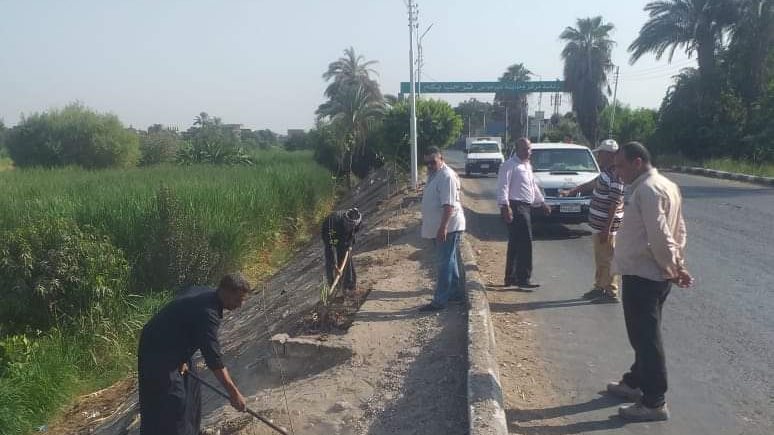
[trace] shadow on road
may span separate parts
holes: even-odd
[[[490,310],[493,312],[498,312],[507,313],[523,311],[530,311],[549,308],[564,308],[590,304],[590,301],[580,298],[575,298],[575,299],[540,301],[517,303],[490,303]]]
[[[584,227],[576,226],[572,228],[562,224],[556,223],[533,221],[533,240],[560,240],[575,239],[590,235],[593,233]]]
[[[615,429],[623,427],[626,423],[615,414],[604,420],[581,421],[567,424],[550,424],[538,425],[530,424],[538,421],[565,417],[612,407],[621,404],[620,400],[600,392],[599,396],[585,402],[540,409],[510,409],[506,411],[506,417],[510,431],[522,434],[576,434]],[[524,425],[519,423],[530,423],[529,425]]]

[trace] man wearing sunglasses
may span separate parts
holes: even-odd
[[[422,218],[421,237],[427,239],[433,239],[436,249],[438,273],[437,284],[432,302],[420,308],[421,312],[429,312],[443,309],[450,300],[463,300],[465,287],[464,266],[460,251],[460,242],[462,234],[465,230],[465,219],[460,200],[460,183],[457,174],[446,164],[439,147],[428,147],[424,154],[424,162],[428,169],[428,178],[422,198]]]

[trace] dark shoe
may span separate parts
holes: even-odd
[[[640,403],[636,403],[631,405],[627,405],[619,407],[619,414],[621,418],[632,421],[664,421],[669,419],[669,411],[666,403],[659,407],[655,408],[650,408]]]
[[[419,308],[418,312],[433,312],[438,311],[443,309],[443,307],[439,307],[434,305],[430,303]]]
[[[609,292],[605,292],[600,296],[591,300],[591,303],[598,304],[615,304],[621,302],[617,295]]]
[[[623,381],[614,382],[608,383],[606,389],[609,393],[618,397],[637,402],[642,398],[642,392],[640,388],[633,388],[629,386]]]
[[[582,295],[582,298],[592,300],[597,298],[603,295],[605,293],[604,292],[601,288],[595,287]]]
[[[529,281],[524,281],[526,282],[521,282],[517,284],[518,287],[524,289],[532,289],[539,288],[540,284]]]

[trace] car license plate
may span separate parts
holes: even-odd
[[[560,205],[559,209],[560,213],[580,213],[581,211],[581,205],[579,204],[563,204],[565,205]]]
[[[480,167],[482,169],[489,169],[489,164],[481,164]]]

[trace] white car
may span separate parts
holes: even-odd
[[[465,173],[468,177],[472,173],[479,173],[485,175],[489,173],[497,173],[501,164],[505,161],[499,143],[494,141],[475,141],[471,143],[466,151],[465,168]]]
[[[588,147],[580,145],[560,143],[533,143],[532,148],[532,154],[531,161],[535,177],[545,198],[545,203],[553,209],[551,215],[547,216],[536,213],[535,218],[568,223],[581,223],[587,221],[591,196],[580,194],[574,197],[561,197],[559,191],[570,189],[594,179],[600,174],[600,169],[592,152]]]

